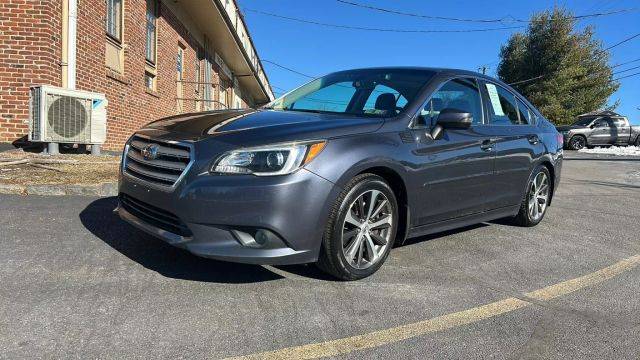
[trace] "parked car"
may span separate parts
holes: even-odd
[[[257,264],[317,263],[321,269],[343,280],[366,278],[380,268],[392,248],[410,238],[500,218],[509,218],[517,225],[534,226],[542,220],[560,179],[562,160],[562,136],[527,100],[501,81],[476,73],[458,70],[422,68],[376,68],[338,72],[324,76],[288,93],[260,109],[219,111],[175,116],[153,122],[132,136],[124,150],[119,187],[118,215],[135,226],[193,254],[214,259]]]
[[[563,136],[567,149],[575,150],[579,150],[586,147],[597,146],[608,146],[612,145],[625,146],[631,145],[640,146],[640,126],[632,126],[627,118],[622,116],[591,116],[580,118],[570,126],[558,126],[557,129]]]

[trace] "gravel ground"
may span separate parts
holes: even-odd
[[[637,359],[640,352],[640,267],[632,267],[603,281],[545,301],[532,301],[523,294],[554,284],[581,277],[640,254],[640,160],[587,158],[579,154],[567,154],[561,186],[544,221],[535,228],[518,228],[497,221],[413,240],[395,250],[376,275],[358,282],[335,282],[309,266],[267,267],[232,264],[198,258],[136,231],[112,214],[115,198],[12,196],[0,196],[0,224],[2,243],[0,266],[0,358],[223,358],[355,336],[460,312],[460,325],[403,339],[386,338],[385,345],[345,352],[339,358],[478,358]],[[465,325],[465,310],[513,297],[530,301],[526,307]]]

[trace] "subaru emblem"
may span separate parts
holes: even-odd
[[[159,146],[156,144],[148,144],[142,148],[141,153],[145,160],[154,160],[157,158],[158,154]]]

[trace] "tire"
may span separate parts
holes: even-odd
[[[587,147],[587,142],[585,137],[580,135],[575,135],[569,139],[568,144],[568,148],[572,150],[579,150],[584,148]]]
[[[539,165],[532,173],[528,181],[526,191],[523,197],[521,205],[518,214],[512,220],[515,225],[526,227],[531,227],[540,223],[544,217],[551,197],[552,181],[549,171],[545,166]],[[536,204],[533,198],[534,196],[537,200],[538,208],[532,209]],[[544,198],[544,204],[541,203]]]
[[[395,240],[398,221],[398,206],[396,198],[392,190],[382,177],[372,174],[361,174],[351,180],[338,197],[331,211],[324,233],[318,261],[316,265],[325,272],[341,280],[357,280],[370,276],[380,268],[388,256]],[[375,202],[370,200],[375,197]]]

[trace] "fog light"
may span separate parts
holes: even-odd
[[[255,241],[258,245],[263,246],[266,244],[269,238],[269,234],[267,231],[263,230],[258,230],[255,235]]]
[[[231,232],[237,241],[241,243],[244,247],[259,248],[268,248],[271,246],[278,246],[281,242],[278,237],[278,236],[268,230],[264,229],[232,229]]]

